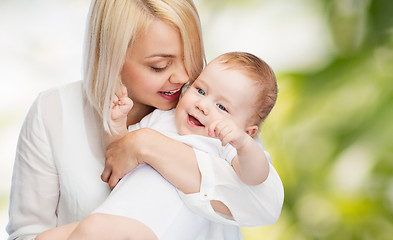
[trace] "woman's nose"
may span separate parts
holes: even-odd
[[[174,71],[171,75],[169,80],[171,83],[178,84],[184,84],[188,82],[189,80],[189,76],[185,67],[183,63],[177,66]]]

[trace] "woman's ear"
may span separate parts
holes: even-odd
[[[259,127],[257,125],[254,125],[250,126],[246,127],[246,128],[245,132],[252,137],[256,136],[255,135],[258,131]]]

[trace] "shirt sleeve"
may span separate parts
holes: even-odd
[[[232,164],[232,161],[237,154],[237,150],[232,146],[229,144],[225,145],[227,146],[221,147],[221,151],[219,157],[225,160],[230,164]],[[220,143],[221,145],[221,140]]]
[[[35,239],[36,235],[43,231],[56,226],[57,222],[56,211],[59,198],[59,186],[56,168],[54,164],[51,150],[44,127],[40,106],[41,99],[39,96],[31,107],[22,127],[19,137],[16,152],[16,156],[14,165],[10,198],[9,218],[9,222],[7,226],[7,231],[9,235],[9,240],[14,239],[22,240]]]
[[[185,194],[179,190],[179,194],[187,206],[196,213],[212,221],[225,224],[229,224],[241,226],[259,226],[272,224],[276,222],[280,215],[284,197],[284,192],[282,183],[278,174],[271,163],[270,155],[266,152],[265,153],[269,161],[269,176],[264,182],[258,185],[252,186],[244,184],[238,177],[233,169],[227,162],[220,158],[212,156],[207,153],[194,149],[197,159],[202,178],[201,185],[199,193]],[[215,212],[210,203],[211,200],[217,200],[223,202],[229,209],[234,217],[230,217]]]

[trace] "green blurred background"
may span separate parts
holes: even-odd
[[[277,105],[262,128],[262,139],[273,158],[274,164],[282,179],[285,190],[285,201],[281,217],[275,225],[243,230],[246,239],[337,239],[347,240],[364,239],[393,239],[393,76],[393,1],[383,0],[358,1],[354,0],[319,1],[322,7],[322,17],[326,20],[329,32],[334,46],[330,61],[320,68],[298,72],[282,72],[278,73],[279,93]]]
[[[383,0],[196,0],[201,19],[208,61],[224,51],[240,50],[249,51],[261,57],[271,65],[277,74],[279,93],[277,104],[262,127],[261,137],[274,162],[283,182],[285,190],[285,200],[281,216],[275,225],[241,229],[246,240],[267,239],[271,240],[358,239],[392,239],[393,229],[393,103],[393,1]],[[80,79],[80,63],[84,26],[89,0],[51,1],[38,0],[35,4],[20,0],[0,0],[0,31],[7,33],[1,35],[0,78],[2,87],[0,99],[0,154],[1,159],[0,212],[0,223],[3,230],[7,221],[9,187],[17,135],[28,108],[39,91],[64,83]],[[0,238],[6,238],[5,232],[1,229]],[[49,30],[40,30],[46,23]],[[39,16],[41,20],[32,21]]]

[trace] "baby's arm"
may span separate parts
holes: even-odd
[[[257,132],[256,130],[246,131],[246,132],[238,127],[233,121],[229,119],[217,121],[209,125],[209,135],[212,137],[216,137],[220,139],[223,146],[230,143],[237,150],[237,154],[232,161],[232,166],[239,177],[243,182],[249,185],[256,185],[264,182],[269,174],[269,163],[263,150],[252,137]]]
[[[129,112],[133,106],[133,102],[128,96],[126,86],[122,85],[115,95],[111,106],[112,110],[111,111],[111,119],[113,123],[113,130],[111,135],[106,136],[106,146],[127,134],[127,116]]]

